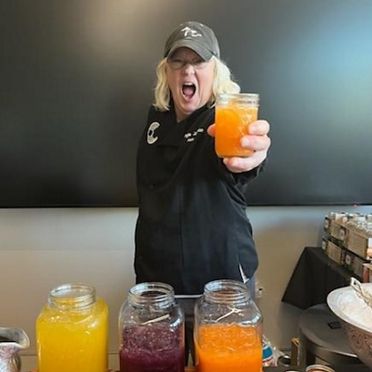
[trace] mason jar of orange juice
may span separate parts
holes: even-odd
[[[217,280],[205,284],[204,293],[195,305],[195,316],[194,337],[196,360],[196,372],[224,372],[228,371],[241,372],[262,372],[262,317],[258,308],[250,296],[249,290],[245,284],[237,281],[229,280]]]
[[[38,316],[36,323],[36,331],[38,362],[38,372],[107,372],[108,365],[107,361],[108,343],[108,307],[102,298],[96,298],[95,288],[82,284],[64,284],[51,290],[48,297],[48,301]]]
[[[257,120],[259,103],[259,94],[243,93],[236,93],[234,94],[222,94],[218,96],[216,100],[215,119],[215,148],[216,152],[219,157],[248,156],[252,154],[252,150],[242,147],[240,141],[243,136],[249,134],[249,126],[252,122]]]

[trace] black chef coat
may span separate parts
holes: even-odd
[[[137,283],[147,281],[159,281],[172,285],[177,294],[191,295],[203,293],[203,287],[209,281],[219,279],[243,280],[242,271],[247,278],[252,277],[258,265],[258,260],[252,236],[252,228],[246,214],[246,201],[244,195],[244,188],[249,180],[257,175],[258,169],[240,174],[231,174],[214,152],[214,139],[206,133],[208,126],[214,122],[215,109],[204,106],[196,111],[183,121],[177,122],[173,106],[170,111],[162,112],[150,107],[147,124],[139,144],[137,158],[137,185],[139,200],[139,211],[135,234],[135,270]]]

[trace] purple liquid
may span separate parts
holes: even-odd
[[[120,372],[184,372],[184,344],[182,326],[174,330],[170,329],[168,324],[157,323],[140,326],[138,325],[126,327],[123,332],[123,338],[122,347],[120,351]]]

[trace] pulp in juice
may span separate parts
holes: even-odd
[[[248,156],[252,155],[252,150],[242,147],[240,143],[242,136],[249,134],[249,124],[257,120],[258,111],[258,107],[247,107],[235,104],[224,106],[216,106],[215,135],[215,148],[216,152],[219,157]]]
[[[125,327],[122,336],[122,346],[120,352],[120,372],[184,372],[184,353],[183,328],[179,327],[175,329],[170,328],[168,324],[162,323],[155,323],[146,325],[133,325]]]
[[[195,340],[196,356],[196,364],[197,372],[258,372],[262,371],[262,347],[260,330],[251,326],[244,326],[236,324],[209,324],[200,326]]]

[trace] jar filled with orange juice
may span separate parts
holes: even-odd
[[[194,336],[197,372],[258,372],[262,371],[262,317],[258,308],[251,298],[246,284],[231,280],[217,280],[205,284],[203,296],[195,304],[195,317]]]
[[[108,307],[102,298],[96,298],[95,288],[82,284],[64,284],[50,291],[47,304],[43,308],[36,321],[36,331],[38,362],[38,372],[107,372],[108,364],[107,360],[108,344]]]
[[[219,157],[248,156],[252,154],[252,150],[242,147],[240,143],[242,136],[249,134],[249,126],[252,122],[257,120],[259,103],[259,94],[243,93],[236,93],[234,94],[222,94],[218,96],[216,101],[215,122],[215,148],[216,152]]]

